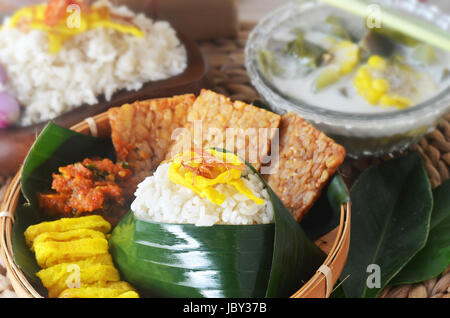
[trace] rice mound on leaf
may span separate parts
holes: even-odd
[[[264,200],[264,203],[259,205],[228,184],[218,184],[214,188],[227,197],[221,205],[214,204],[206,198],[198,195],[189,188],[170,181],[169,176],[169,170],[171,163],[165,163],[160,165],[153,175],[145,179],[138,187],[135,200],[130,207],[137,217],[154,222],[194,224],[198,226],[211,226],[215,224],[267,224],[273,222],[273,209],[268,192],[259,177],[248,171],[241,177],[247,187],[257,197]]]

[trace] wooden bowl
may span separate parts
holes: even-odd
[[[350,217],[351,211],[350,202],[341,204],[340,225],[332,231],[316,241],[316,244],[328,255],[321,267],[300,289],[291,296],[293,298],[325,298],[329,296],[343,269],[347,258],[350,240]],[[14,262],[14,257],[11,236],[14,217],[15,212],[21,197],[21,185],[20,183],[21,171],[19,171],[14,178],[11,183],[4,198],[0,211],[6,212],[11,215],[0,217],[0,240],[1,254],[4,260],[12,286],[19,297],[36,298],[44,297],[34,288],[25,275]],[[111,132],[108,114],[105,112],[92,118],[95,122],[96,126],[94,130],[97,137],[103,137],[110,138]],[[92,121],[83,121],[71,127],[72,130],[85,134],[90,135],[93,130]]]
[[[195,42],[181,33],[177,33],[179,38],[186,48],[188,57],[188,63],[187,67],[183,73],[165,80],[156,81],[146,83],[139,91],[130,91],[122,90],[114,94],[109,102],[102,97],[99,99],[99,103],[95,105],[83,105],[73,110],[63,114],[54,119],[56,124],[66,127],[71,127],[85,118],[101,113],[114,106],[121,105],[139,100],[189,93],[197,93],[200,89],[208,86],[206,75],[207,71],[207,64],[199,48]],[[0,173],[5,175],[15,173],[20,167],[36,137],[48,122],[41,123],[23,127],[13,127],[6,129],[0,131]]]

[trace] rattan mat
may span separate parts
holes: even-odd
[[[241,23],[238,37],[231,39],[216,39],[212,41],[198,42],[210,64],[209,78],[214,91],[225,94],[233,99],[249,102],[253,102],[261,98],[251,84],[244,65],[244,49],[248,35],[254,25],[253,23]],[[410,148],[417,150],[422,154],[431,183],[434,188],[449,178],[450,162],[450,113],[438,124],[438,129],[426,136],[417,144]],[[450,265],[441,275],[425,282],[411,285],[405,285],[393,287],[389,286],[383,290],[380,297],[395,298],[407,298],[450,297]],[[340,172],[345,178],[347,183],[351,184],[362,171],[369,166],[391,158],[389,155],[382,158],[361,159],[357,160],[347,159],[341,167]],[[0,259],[0,297],[13,297],[14,294],[5,277],[5,271]],[[0,176],[0,200],[3,196],[10,176]]]

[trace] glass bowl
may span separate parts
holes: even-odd
[[[349,113],[330,110],[294,99],[288,96],[275,87],[264,75],[259,65],[258,54],[259,50],[263,48],[268,40],[279,28],[294,23],[298,27],[300,22],[305,24],[323,20],[330,14],[337,15],[345,19],[352,19],[353,15],[330,6],[318,1],[306,1],[301,3],[297,2],[290,2],[276,10],[261,20],[251,32],[245,49],[246,67],[252,83],[267,104],[269,108],[278,113],[295,112],[346,148],[348,155],[353,158],[365,156],[378,156],[404,150],[423,136],[435,128],[440,118],[446,113],[450,111],[450,86],[445,88],[437,95],[421,103],[407,109],[387,112],[367,113]],[[444,13],[436,7],[420,3],[414,0],[378,0],[377,3],[420,18],[450,32],[450,16]]]

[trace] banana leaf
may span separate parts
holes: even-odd
[[[325,258],[324,253],[310,240],[279,199],[265,182],[262,176],[250,165],[246,163],[248,168],[259,176],[268,191],[274,210],[274,224],[252,225],[215,225],[208,227],[199,227],[189,224],[166,224],[141,220],[135,217],[132,211],[120,222],[111,235],[110,244],[111,252],[117,265],[125,280],[137,287],[154,296],[169,297],[231,297],[235,298],[288,297],[301,287],[315,272]]]
[[[164,264],[176,261],[203,269],[209,256],[217,263],[223,263],[225,267],[234,267],[241,270],[239,280],[231,279],[231,273],[226,271],[221,272],[220,280],[210,280],[211,276],[199,276],[202,280],[196,282],[205,284],[203,291],[193,285],[187,294],[188,287],[177,287],[186,297],[225,296],[283,297],[290,295],[309,279],[322,262],[325,256],[310,240],[338,225],[339,203],[348,200],[347,190],[340,177],[335,177],[319,200],[313,212],[318,214],[314,222],[305,223],[306,232],[294,220],[275,194],[270,190],[277,213],[276,224],[255,226],[238,226],[230,231],[231,226],[210,227],[210,236],[205,235],[203,243],[209,245],[227,241],[222,250],[216,248],[215,253],[200,250],[189,254],[173,249],[163,254],[162,249],[174,244],[181,239],[193,244],[197,228],[179,225],[153,224],[152,231],[148,231],[148,223],[135,219],[132,213],[127,214],[115,230],[111,240],[111,251],[117,263],[124,262],[125,266],[133,261],[127,257],[131,252],[130,245],[130,237],[139,239],[141,243],[153,240],[173,240],[169,244],[159,246],[158,258],[152,268],[157,270],[155,275],[149,277],[160,277],[158,270],[168,268]],[[48,219],[40,213],[36,200],[36,193],[50,190],[52,173],[57,171],[58,167],[80,161],[87,157],[101,157],[115,159],[114,150],[111,140],[86,136],[51,123],[41,133],[24,163],[22,177],[22,196],[15,214],[15,222],[13,226],[12,240],[15,262],[37,289],[45,291],[35,274],[39,269],[33,254],[26,245],[23,234],[28,226]],[[194,278],[196,271],[177,269],[173,265],[172,271],[168,275],[176,281],[182,275]],[[150,290],[152,295],[175,288],[167,282],[163,284],[158,283],[161,289]],[[144,269],[130,267],[138,278]],[[258,268],[250,266],[249,258],[257,259]],[[226,283],[222,289],[215,288],[223,278]],[[138,250],[144,257],[148,257],[147,251]],[[125,277],[130,274],[126,270],[120,273]],[[186,237],[178,226],[183,227]],[[157,250],[158,246],[153,246],[153,251]],[[277,236],[276,245],[272,244]],[[288,232],[294,232],[290,238]],[[240,250],[236,254],[236,245]]]
[[[134,217],[134,213],[130,211],[113,231],[110,240],[111,253],[120,272],[124,279],[140,290],[141,294],[156,297],[176,297],[180,298],[203,297],[231,297],[235,298],[264,297],[271,268],[274,230],[273,224],[258,226],[234,226],[220,225],[208,227],[200,227],[190,224],[170,224],[144,221]]]
[[[43,130],[29,152],[23,166],[21,178],[23,195],[31,205],[37,206],[37,193],[51,188],[52,176],[52,172],[57,172],[58,167],[64,166],[76,162],[81,161],[86,158],[98,156],[115,160],[115,154],[112,142],[108,139],[96,138],[78,133],[69,129],[59,126],[51,121]]]
[[[41,269],[37,263],[33,254],[27,246],[24,235],[25,230],[31,225],[39,223],[40,220],[39,211],[32,206],[23,204],[23,205],[18,207],[15,213],[15,221],[13,225],[11,238],[14,256],[14,261],[25,274],[34,287],[38,289],[45,290],[37,276],[35,274]]]
[[[112,142],[108,139],[96,138],[78,133],[50,122],[43,130],[30,150],[25,161],[22,169],[21,180],[22,197],[20,204],[15,213],[15,221],[12,228],[12,246],[14,254],[14,261],[24,273],[35,285],[38,289],[43,288],[38,277],[34,274],[40,270],[33,255],[26,244],[24,237],[24,232],[28,226],[49,220],[49,218],[43,215],[38,207],[37,200],[37,193],[41,192],[45,192],[51,189],[52,177],[52,173],[57,171],[58,167],[64,166],[84,159],[88,157],[98,157],[109,158],[115,161],[115,154]]]

